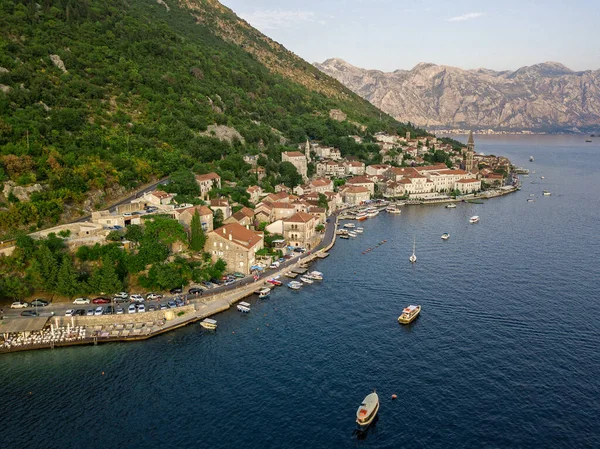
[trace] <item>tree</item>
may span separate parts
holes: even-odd
[[[217,209],[214,214],[213,219],[213,229],[217,229],[223,225],[224,215],[221,209]]]
[[[191,224],[190,235],[190,248],[194,251],[202,251],[205,245],[206,237],[202,228],[200,217],[198,210],[196,210],[192,218]]]
[[[290,188],[293,188],[298,185],[302,183],[303,180],[302,175],[299,174],[295,166],[291,163],[286,161],[287,162],[282,162],[279,166],[280,181]]]
[[[9,297],[15,300],[21,299],[31,294],[31,289],[29,285],[21,278],[17,276],[4,276],[0,282],[0,296]]]
[[[329,205],[328,200],[326,195],[322,193],[319,193],[318,196],[318,206],[323,208],[326,210],[330,209],[329,208]]]
[[[143,228],[139,225],[137,225],[133,224],[126,227],[125,236],[124,234],[125,239],[137,244],[141,241],[144,236],[144,232]]]
[[[182,225],[177,221],[169,217],[155,216],[150,220],[146,220],[145,223],[144,241],[158,241],[168,246],[171,245],[177,241],[186,242],[188,241],[187,235]]]
[[[41,285],[46,291],[55,291],[59,269],[58,263],[54,255],[46,245],[42,245],[38,251],[36,259],[39,264],[39,273]]]
[[[74,296],[79,291],[80,287],[74,267],[71,258],[67,255],[63,255],[62,262],[58,275],[58,279],[56,289],[58,292],[70,298]]]
[[[122,284],[115,270],[114,261],[107,255],[103,257],[103,258],[101,267],[95,272],[93,284],[98,292],[105,294],[113,294],[122,290]]]

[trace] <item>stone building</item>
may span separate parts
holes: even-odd
[[[315,244],[318,237],[315,230],[317,219],[314,215],[303,212],[298,212],[290,217],[283,220],[283,236],[289,246],[299,247],[303,247],[310,250]]]
[[[307,174],[308,165],[307,158],[304,154],[298,151],[290,151],[286,152],[282,152],[282,162],[289,162],[293,164],[296,168],[299,174],[302,175],[303,179],[306,180],[308,179]]]
[[[195,178],[200,188],[200,198],[204,200],[208,200],[208,193],[213,187],[221,189],[221,179],[219,175],[213,172],[210,173],[201,175],[196,175]]]
[[[205,250],[209,252],[214,263],[220,258],[224,260],[227,264],[227,271],[231,272],[238,271],[245,274],[250,274],[250,268],[256,264],[256,252],[264,247],[264,237],[262,233],[252,231],[237,223],[229,223],[207,234],[207,239]]]

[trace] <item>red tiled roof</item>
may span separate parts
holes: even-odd
[[[229,223],[211,232],[228,241],[231,234],[231,241],[248,249],[253,247],[263,239],[262,235],[246,228],[238,223]]]
[[[303,212],[300,211],[290,217],[283,220],[283,222],[293,222],[308,223],[309,221],[314,219],[315,218],[311,215],[307,213]]]
[[[304,159],[305,155],[304,154],[298,151],[291,151],[287,152],[282,152],[282,155],[286,155],[288,157],[303,157]]]
[[[459,183],[469,183],[478,182],[480,181],[474,178],[466,178],[468,179],[463,179],[456,181]]]
[[[216,179],[220,179],[220,176],[217,174],[213,172],[209,173],[201,175],[196,175],[195,178],[196,180],[201,182],[203,181],[207,181]]]

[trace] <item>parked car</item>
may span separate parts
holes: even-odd
[[[275,268],[279,268],[280,264],[278,261],[274,261],[276,262],[271,263],[270,268],[275,269]]]
[[[188,290],[189,295],[190,294],[197,295],[202,295],[204,290],[202,288],[198,287],[193,287]]]
[[[183,292],[182,288],[178,287],[174,287],[176,288],[172,288],[170,291],[171,294],[181,294]]]
[[[177,306],[175,302],[176,301],[169,301],[168,304],[169,308],[176,308]]]
[[[155,293],[149,293],[146,295],[146,299],[149,300],[158,300],[162,298],[162,295]]]
[[[167,304],[163,303],[162,302],[159,306],[160,310],[164,310],[169,308]]]
[[[34,310],[25,310],[20,313],[21,316],[28,316],[33,317],[38,316],[38,313]]]
[[[124,314],[124,309],[122,307],[118,306],[116,308],[116,314],[119,315]]]
[[[106,307],[103,314],[110,315],[114,314],[114,309],[112,305],[110,305]]]
[[[93,305],[94,304],[107,304],[111,302],[111,299],[103,297],[99,297],[92,300]]]
[[[49,301],[39,298],[38,298],[31,302],[31,306],[34,307],[44,307],[49,305]]]
[[[104,308],[100,306],[95,309],[94,315],[97,316],[103,315],[104,309]]]
[[[65,312],[65,316],[74,316],[75,310],[73,309],[69,309]]]
[[[86,310],[84,309],[76,309],[73,315],[76,316],[85,316],[86,314]]]
[[[228,279],[228,280],[224,282],[224,284],[225,286],[230,285],[236,282],[236,280],[234,279]]]
[[[132,294],[134,295],[130,295],[129,299],[132,301],[137,302],[144,302],[144,300],[145,300],[143,296],[139,294]]]
[[[91,301],[87,298],[76,298],[73,302],[73,304],[79,305],[83,305],[91,303],[89,302]]]
[[[221,281],[214,278],[212,278],[211,277],[210,282],[217,285],[221,285],[222,283]]]
[[[137,312],[140,313],[145,312],[145,308],[144,304],[139,304],[137,307]]]
[[[30,305],[26,302],[18,301],[17,302],[13,302],[10,307],[14,309],[21,308],[25,308],[29,306]]]
[[[232,274],[237,278],[243,278],[246,276],[242,273],[240,272],[236,272]]]
[[[202,281],[202,284],[208,288],[212,288],[213,286],[213,284],[211,282],[207,281]]]
[[[155,304],[151,304],[148,306],[148,310],[149,312],[157,310],[157,306]]]
[[[88,309],[86,313],[87,316],[93,316],[94,314],[94,309]]]
[[[175,300],[176,307],[181,307],[185,305],[185,303],[180,299],[175,299],[174,302]]]
[[[136,309],[135,304],[130,304],[128,308],[128,312],[129,314],[136,313]]]
[[[118,293],[117,293],[113,296],[116,298],[128,299],[129,295],[127,292],[120,292]]]

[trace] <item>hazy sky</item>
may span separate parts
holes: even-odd
[[[220,0],[227,6],[259,30],[309,62],[320,62],[331,57],[339,57],[359,67],[388,71],[413,68],[419,61],[455,66],[467,69],[483,67],[498,70],[512,69],[547,61],[559,62],[574,70],[600,69],[600,0],[506,0],[502,1],[470,0],[303,0]]]

